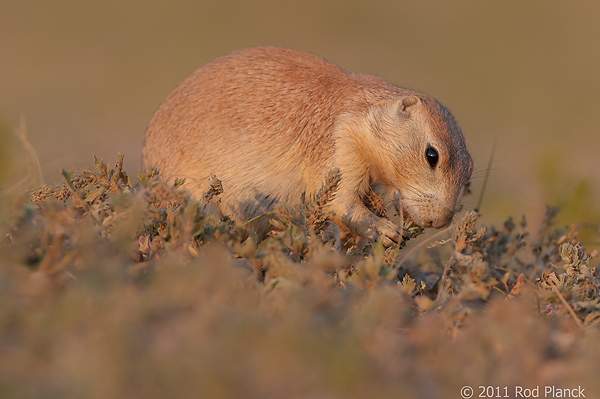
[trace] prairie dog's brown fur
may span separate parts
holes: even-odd
[[[421,93],[397,87],[377,77],[347,72],[319,57],[302,52],[272,47],[259,47],[234,52],[206,64],[181,83],[167,98],[155,114],[147,129],[143,158],[144,167],[155,166],[167,181],[185,177],[185,186],[198,200],[207,191],[209,175],[214,173],[221,179],[224,191],[219,209],[239,223],[269,211],[279,202],[296,204],[304,190],[310,193],[319,188],[329,170],[337,166],[343,174],[339,189],[330,206],[335,215],[334,221],[369,239],[383,238],[387,245],[401,240],[403,230],[387,219],[378,217],[366,208],[361,200],[372,184],[379,183],[387,187],[392,196],[401,200],[403,213],[422,227],[444,227],[451,222],[460,190],[470,177],[472,164],[461,130],[451,113],[433,98]],[[270,227],[267,218],[262,218],[254,226],[259,233],[266,233]]]

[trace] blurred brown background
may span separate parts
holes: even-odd
[[[143,133],[155,109],[172,89],[192,71],[212,59],[236,49],[260,45],[276,45],[316,53],[349,70],[377,74],[398,85],[420,90],[435,96],[452,110],[462,127],[477,166],[473,195],[465,200],[467,208],[475,207],[494,141],[497,149],[482,208],[486,221],[502,222],[506,216],[526,214],[534,222],[541,218],[545,204],[564,204],[564,222],[599,222],[599,150],[600,36],[600,4],[594,1],[492,1],[468,0],[451,2],[306,0],[301,2],[224,0],[218,1],[175,0],[160,2],[107,0],[102,2],[66,0],[45,1],[2,0],[0,7],[0,179],[10,185],[33,184],[28,171],[28,156],[13,134],[24,117],[30,142],[37,151],[47,184],[60,182],[60,168],[91,167],[94,154],[114,163],[118,152],[125,152],[129,175],[139,172]]]

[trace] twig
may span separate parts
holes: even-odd
[[[475,211],[479,213],[483,199],[491,169],[496,149],[496,141],[494,141],[494,142],[488,163],[485,176],[483,182],[482,186]]]
[[[581,321],[564,297],[557,288],[556,286],[551,287],[553,291],[559,298],[563,304],[567,309],[569,313],[575,321],[577,325],[581,328],[583,328],[583,325]]]
[[[237,230],[254,221],[262,217],[271,215],[275,214],[275,211],[270,211],[263,214],[257,216],[241,224],[234,229],[235,230]]]
[[[443,273],[439,280],[438,293],[436,299],[437,301],[440,298],[445,281],[448,272],[450,268],[455,262],[456,255],[455,257],[456,252],[454,252],[447,261],[445,265]]]
[[[37,152],[33,146],[29,141],[27,136],[26,121],[24,116],[22,114],[20,121],[20,125],[15,131],[15,133],[19,139],[24,148],[28,154],[31,160],[33,168],[33,173],[36,179],[36,185],[40,186],[45,185],[45,183],[41,166]]]

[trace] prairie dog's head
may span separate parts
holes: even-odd
[[[473,166],[471,157],[467,150],[461,129],[451,113],[436,100],[421,94],[404,96],[396,102],[389,103],[379,109],[375,118],[374,134],[381,147],[380,162],[375,162],[372,172],[372,178],[387,186],[395,197],[400,199],[403,213],[421,227],[443,228],[450,224],[456,211],[458,198],[461,190],[470,178]]]

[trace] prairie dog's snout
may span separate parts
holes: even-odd
[[[362,200],[372,184],[381,183],[397,198],[403,213],[420,226],[440,228],[450,223],[456,209],[458,196],[462,187],[470,177],[472,164],[462,133],[452,114],[436,100],[424,94],[394,86],[380,78],[369,75],[349,73],[319,57],[302,52],[272,47],[261,47],[238,51],[219,58],[199,69],[179,85],[167,98],[151,120],[146,136],[143,158],[144,167],[155,166],[167,181],[185,177],[185,187],[200,200],[207,187],[207,179],[213,172],[221,179],[224,191],[219,210],[239,223],[272,210],[276,203],[296,204],[304,190],[311,192],[319,188],[329,170],[337,166],[343,174],[339,189],[329,208],[335,213],[334,221],[369,239],[383,238],[386,244],[402,241],[402,229],[387,219],[378,217],[366,208]],[[270,229],[268,219],[260,218],[253,226],[262,235]]]

